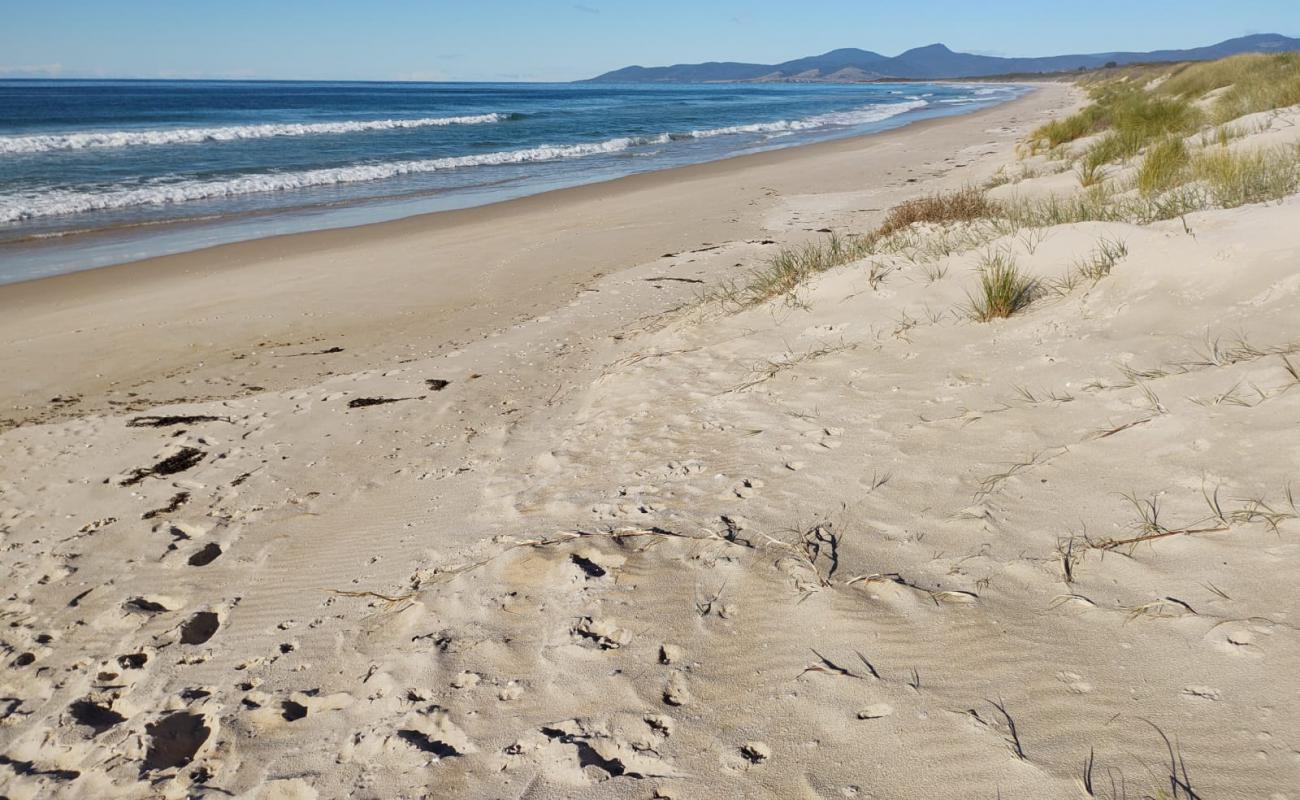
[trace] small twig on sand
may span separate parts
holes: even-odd
[[[415,595],[414,593],[396,596],[391,596],[371,591],[352,591],[332,589],[326,589],[332,594],[345,597],[356,598],[371,598],[381,600],[391,605],[394,605],[414,599]]]

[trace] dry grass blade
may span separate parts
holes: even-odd
[[[1008,744],[1010,744],[1015,755],[1021,760],[1027,760],[1014,718],[1009,713],[1006,708],[1004,703],[999,698],[999,701],[986,700],[1003,716],[1009,732],[1008,739]]]
[[[1140,517],[1134,526],[1139,535],[1122,539],[1112,539],[1093,544],[1095,548],[1109,550],[1175,536],[1226,532],[1230,530],[1229,525],[1205,525],[1199,522],[1173,528],[1166,527],[1161,521],[1161,509],[1158,497],[1140,498],[1133,494],[1123,495],[1134,507]]]
[[[722,394],[742,392],[774,378],[781,373],[806,362],[815,360],[832,354],[856,349],[857,343],[841,343],[837,345],[822,346],[797,355],[787,355],[776,361],[771,360],[752,368],[750,378],[726,390]]]

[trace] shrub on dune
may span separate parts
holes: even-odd
[[[1001,212],[999,205],[978,188],[969,187],[953,192],[935,194],[905,202],[891,209],[874,235],[880,239],[919,223],[946,225],[963,222],[969,222],[999,216]]]

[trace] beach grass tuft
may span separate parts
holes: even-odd
[[[1166,191],[1184,182],[1187,169],[1190,163],[1190,156],[1184,141],[1177,137],[1167,137],[1153,145],[1148,149],[1137,175],[1137,188],[1143,196],[1150,197]]]
[[[969,301],[967,308],[968,315],[973,319],[982,322],[1009,317],[1030,305],[1037,296],[1039,289],[1038,281],[1022,271],[1011,254],[1002,251],[991,251],[982,258],[979,267],[980,286],[977,294],[968,295]]]
[[[713,290],[705,299],[711,299],[738,310],[754,307],[770,300],[790,293],[815,275],[874,254],[876,250],[874,240],[869,238],[840,236],[833,234],[823,240],[781,248],[763,267],[752,272],[744,280],[729,282]]]

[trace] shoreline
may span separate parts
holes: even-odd
[[[2,396],[13,422],[35,421],[75,410],[50,398],[79,396],[78,412],[140,405],[142,395],[157,400],[240,395],[257,388],[281,388],[326,372],[282,365],[273,373],[255,369],[234,386],[212,383],[212,359],[224,362],[263,343],[326,340],[364,355],[389,351],[397,340],[428,353],[558,305],[591,278],[706,244],[768,238],[762,215],[777,196],[907,185],[906,170],[916,175],[935,148],[954,153],[993,123],[1039,114],[1064,102],[1068,90],[1041,87],[1019,99],[971,113],[925,120],[895,130],[645,173],[468,208],[413,216],[387,222],[275,236],[0,286],[0,340],[11,355],[9,391]],[[154,350],[149,364],[129,356],[130,350]],[[793,242],[816,232],[796,230]],[[376,270],[383,270],[384,284],[375,283]]]
[[[728,155],[702,154],[703,161],[653,166],[643,171],[629,162],[627,175],[609,171],[608,165],[550,179],[542,176],[512,176],[502,180],[464,186],[414,189],[410,191],[347,199],[318,198],[319,202],[232,211],[184,209],[185,203],[175,207],[176,216],[129,218],[67,227],[56,224],[57,217],[27,220],[28,233],[0,241],[0,253],[9,263],[9,274],[0,275],[0,286],[60,275],[192,252],[216,246],[316,231],[358,227],[491,205],[540,194],[608,182],[648,172],[666,172],[690,166],[875,135],[949,117],[970,115],[1009,101],[996,99],[993,106],[977,97],[968,100],[970,105],[929,104],[897,113],[875,122],[861,124],[859,132],[820,131],[784,144],[773,141],[736,145]],[[1002,83],[1002,88],[1015,90],[1011,96],[1033,91],[1029,84]],[[271,191],[264,196],[273,198],[283,193]],[[67,264],[79,265],[66,271]]]

